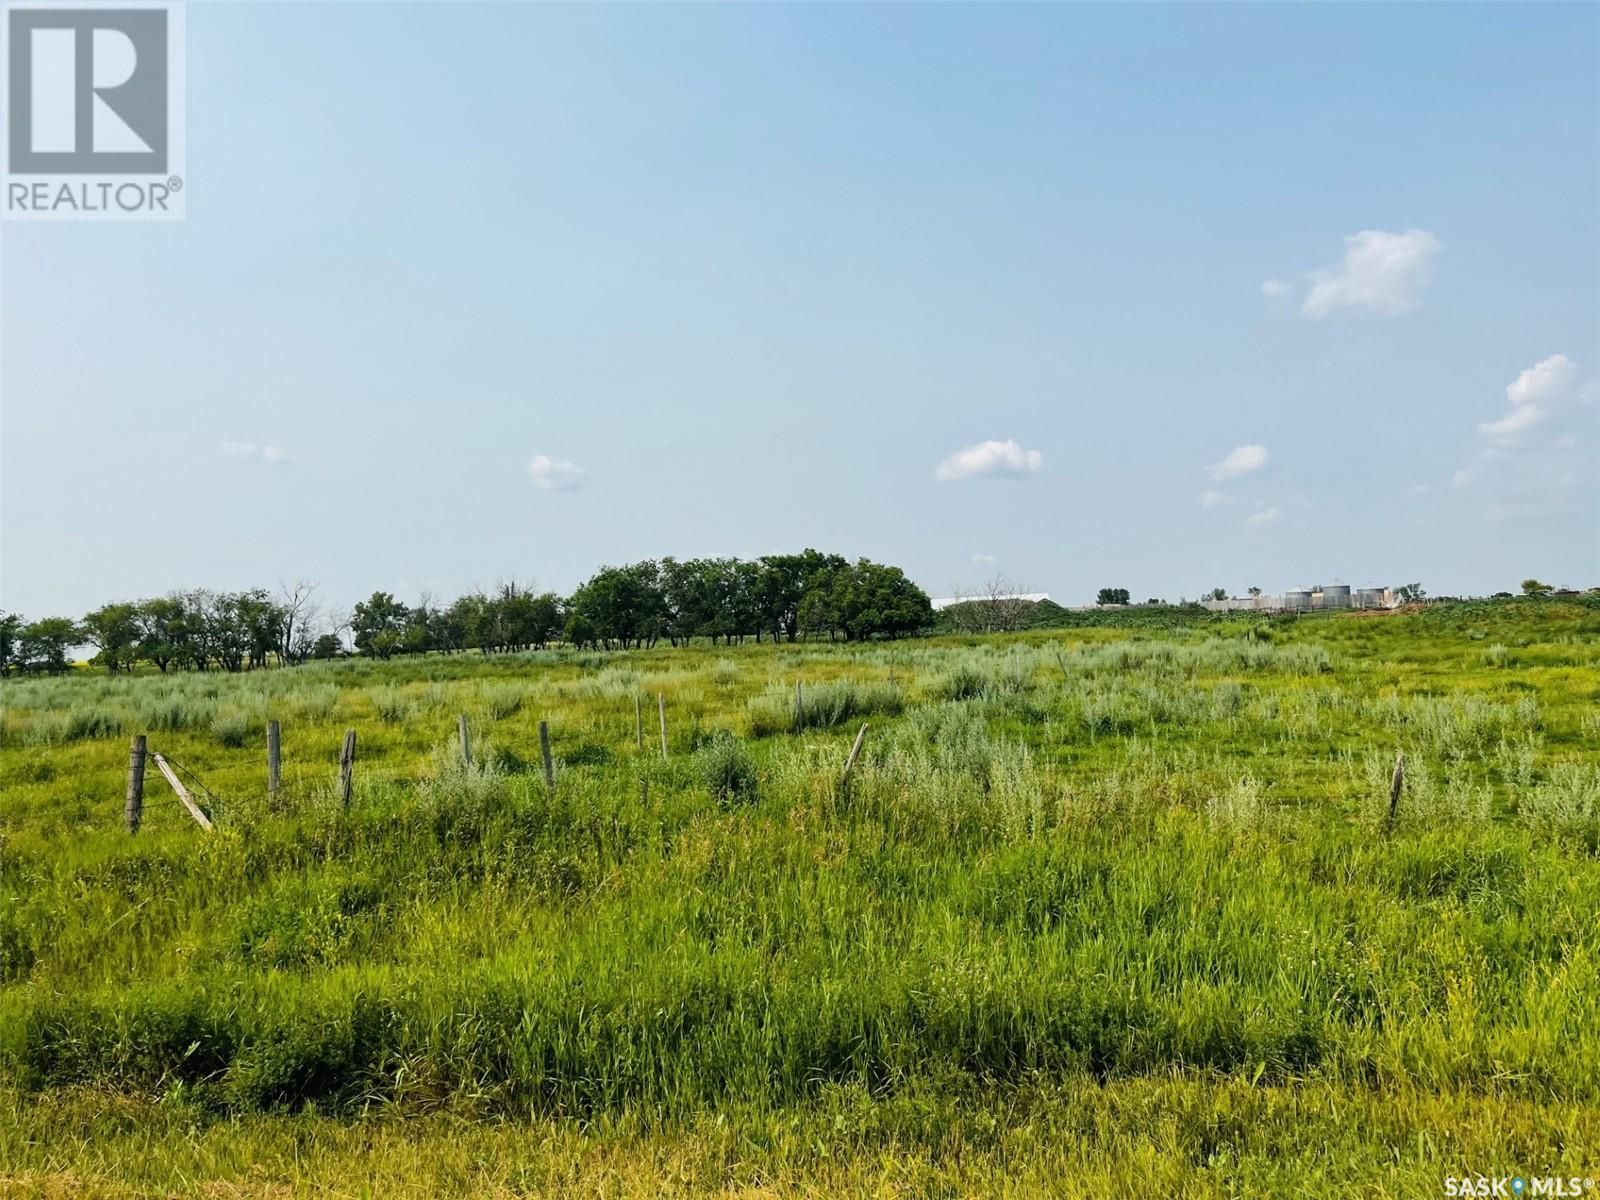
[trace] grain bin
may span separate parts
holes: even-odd
[[[1356,606],[1363,609],[1385,608],[1387,604],[1386,595],[1386,589],[1377,587],[1361,587],[1356,590]]]
[[[1326,608],[1348,608],[1351,603],[1351,589],[1348,584],[1338,583],[1325,585],[1322,591],[1322,606]]]
[[[1303,588],[1286,589],[1283,598],[1283,606],[1285,610],[1294,611],[1306,611],[1312,607],[1311,590]]]

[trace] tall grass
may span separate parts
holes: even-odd
[[[264,1139],[289,1128],[335,1138],[358,1113],[381,1110],[410,1130],[447,1108],[455,1133],[429,1133],[440,1151],[484,1133],[481,1116],[562,1129],[588,1149],[737,1126],[729,1154],[774,1169],[773,1148],[804,1134],[795,1188],[825,1187],[831,1154],[914,1154],[939,1188],[970,1154],[987,1164],[965,1190],[992,1191],[1009,1159],[994,1148],[1020,1120],[1057,1155],[1072,1153],[1079,1121],[1147,1146],[1151,1124],[1199,1116],[1190,1147],[1257,1145],[1248,1131],[1199,1128],[1275,1096],[1309,1114],[1326,1095],[1362,1119],[1284,1115],[1276,1146],[1300,1154],[1322,1133],[1350,1139],[1316,1161],[1361,1191],[1382,1162],[1443,1160],[1415,1132],[1503,1158],[1555,1140],[1474,1125],[1474,1113],[1556,1105],[1573,1146],[1600,1098],[1600,754],[1591,735],[1600,668],[1481,661],[1463,632],[1362,619],[1359,645],[1334,621],[1274,628],[1271,639],[1218,637],[1216,621],[1137,640],[1106,629],[900,646],[766,647],[342,664],[242,677],[7,682],[0,789],[0,1095],[20,1135],[0,1127],[0,1177],[43,1160],[83,1097],[186,1114],[193,1136],[154,1119],[154,1157],[202,1144],[213,1121]],[[128,734],[138,729],[219,795],[218,829],[202,834],[150,778],[144,830],[131,839],[118,827]],[[1494,634],[1534,661],[1583,649],[1551,642],[1533,607]],[[275,804],[265,798],[261,747],[268,717],[284,722],[286,784]],[[333,783],[344,727],[359,728],[356,800],[345,811]],[[659,691],[669,717],[669,756],[661,758],[652,701],[636,736],[635,699]],[[1386,819],[1394,757],[1408,763],[1398,820]],[[555,786],[539,767],[538,722],[554,734]],[[872,726],[848,783],[841,767],[860,722]],[[1212,1160],[1228,1191],[1248,1183],[1236,1159]],[[470,762],[454,738],[463,711],[474,732]]]

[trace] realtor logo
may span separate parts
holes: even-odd
[[[5,216],[9,218],[181,218],[183,131],[182,10],[180,5],[59,5],[48,7],[5,6],[4,15],[6,81]]]

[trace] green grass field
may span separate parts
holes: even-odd
[[[330,663],[247,674],[12,680],[0,687],[0,1195],[450,1196],[1443,1194],[1447,1175],[1600,1176],[1600,605],[1523,601],[1260,623],[1192,618],[1027,632],[1013,637]],[[193,824],[152,766],[142,831],[121,829],[129,735],[139,733],[211,791],[215,832]],[[269,717],[283,723],[284,787],[268,798],[263,744]],[[359,730],[354,800],[341,809],[336,766],[343,730]],[[1398,820],[1388,827],[1389,779],[1399,752],[1408,763]],[[555,787],[546,789],[536,730],[545,719],[554,738]],[[860,723],[872,726],[848,786],[840,773]],[[670,756],[661,758],[656,695],[665,697]],[[473,731],[470,765],[455,742],[460,712]]]

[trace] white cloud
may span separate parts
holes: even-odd
[[[1563,354],[1556,354],[1522,371],[1514,381],[1506,387],[1506,395],[1510,402],[1517,406],[1550,401],[1564,395],[1576,374],[1576,364]]]
[[[1022,476],[1042,470],[1043,454],[1036,450],[1025,450],[1015,440],[1003,441],[989,440],[951,454],[938,465],[934,474],[938,481],[956,481],[987,475]]]
[[[1510,436],[1525,430],[1542,419],[1546,413],[1538,404],[1527,403],[1514,409],[1506,416],[1498,420],[1480,423],[1478,427],[1480,433],[1492,437],[1501,437]]]
[[[992,565],[996,560],[996,556],[992,554],[978,552],[971,555],[971,563],[978,565]]]
[[[1404,496],[1408,499],[1414,500],[1423,498],[1429,493],[1430,489],[1426,484],[1417,483],[1407,487],[1404,492]]]
[[[1561,405],[1571,393],[1577,372],[1576,364],[1563,354],[1555,354],[1522,371],[1505,389],[1507,398],[1513,407],[1509,413],[1498,419],[1480,423],[1478,427],[1480,434],[1493,438],[1509,438],[1521,433],[1544,420],[1553,408]]]
[[[1468,486],[1472,481],[1472,475],[1466,468],[1460,468],[1452,476],[1452,486],[1459,488]]]
[[[1291,285],[1282,280],[1274,279],[1268,279],[1260,285],[1261,294],[1270,299],[1280,298],[1288,294],[1291,290]]]
[[[1208,489],[1201,494],[1201,505],[1203,509],[1210,509],[1230,503],[1232,498],[1220,491]]]
[[[1269,453],[1266,447],[1256,444],[1238,446],[1219,462],[1205,467],[1206,472],[1219,481],[1231,479],[1256,470],[1265,465],[1269,459]]]
[[[1274,522],[1280,517],[1280,510],[1276,507],[1268,507],[1249,516],[1246,520],[1248,524],[1259,525]]]
[[[1308,318],[1319,319],[1340,308],[1352,308],[1380,315],[1400,315],[1418,308],[1422,291],[1432,282],[1433,260],[1443,246],[1430,232],[1412,229],[1400,234],[1368,229],[1346,237],[1344,258],[1337,267],[1311,272],[1312,285],[1301,307]]]
[[[527,472],[534,485],[542,490],[571,490],[581,486],[587,474],[584,468],[570,461],[556,460],[546,455],[536,455],[529,462]]]
[[[243,460],[259,461],[271,466],[285,460],[285,454],[278,448],[269,444],[263,446],[248,442],[226,441],[221,444],[221,452],[225,457]]]

